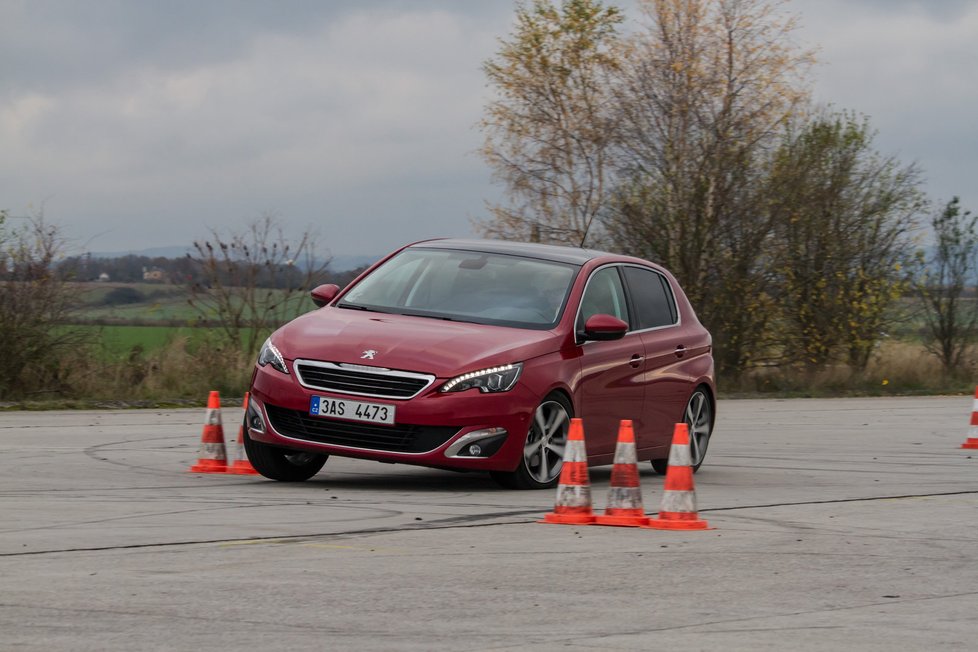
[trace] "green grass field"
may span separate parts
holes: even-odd
[[[128,357],[136,347],[141,347],[142,352],[149,353],[159,351],[176,338],[187,338],[190,345],[206,343],[208,336],[217,329],[210,328],[158,326],[106,325],[91,325],[85,324],[64,327],[86,334],[88,340],[96,343],[97,349],[105,359],[116,359]]]
[[[178,321],[190,326],[200,319],[217,319],[219,315],[210,311],[203,313],[190,304],[191,294],[188,287],[145,283],[132,284],[91,282],[73,284],[81,305],[74,316],[82,323],[103,320],[117,322]],[[291,298],[287,309],[281,311],[283,322],[314,309],[315,305],[307,293],[302,293]],[[120,288],[126,288],[140,293],[145,299],[137,302],[112,305],[106,303],[107,295]],[[284,291],[278,290],[259,290],[260,295],[270,294],[277,301]]]
[[[213,324],[218,316],[214,314],[204,315],[187,302],[191,297],[189,289],[183,286],[147,283],[89,283],[73,283],[73,289],[81,303],[73,316],[75,323],[63,327],[82,332],[106,361],[128,358],[137,346],[145,355],[159,351],[177,339],[186,339],[190,350],[201,344],[220,340],[220,329],[212,326],[203,326],[197,323],[206,317]],[[295,296],[290,302],[294,306],[286,312],[282,323],[315,307],[307,293]],[[135,291],[144,299],[136,302],[109,305],[106,298],[120,287]],[[281,291],[267,290],[273,294]]]

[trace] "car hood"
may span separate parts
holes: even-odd
[[[309,359],[341,363],[349,363],[434,374],[439,377],[448,377],[487,367],[524,361],[559,349],[559,337],[553,330],[542,331],[466,323],[419,317],[378,313],[331,307],[325,307],[289,322],[273,334],[272,340],[287,360]]]

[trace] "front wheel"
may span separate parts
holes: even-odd
[[[697,471],[704,461],[713,426],[713,405],[706,389],[699,387],[694,392],[688,402],[684,412],[683,419],[689,430],[691,465],[693,472]],[[665,475],[668,467],[668,459],[652,459],[651,463],[655,471],[661,475]]]
[[[556,485],[560,475],[573,410],[569,401],[561,394],[554,393],[550,395],[537,407],[524,444],[523,454],[517,469],[511,472],[491,472],[492,477],[504,487],[516,489],[546,489]]]
[[[252,440],[246,431],[244,438],[244,445],[247,456],[253,467],[262,475],[267,478],[284,482],[301,482],[309,479],[321,470],[328,458],[328,455],[283,449]]]

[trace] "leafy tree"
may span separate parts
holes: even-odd
[[[967,349],[974,340],[978,325],[978,307],[975,300],[967,300],[964,296],[969,282],[974,283],[978,266],[978,217],[969,211],[962,212],[958,197],[954,197],[931,221],[936,241],[932,255],[926,258],[924,267],[915,284],[915,290],[923,302],[928,334],[926,345],[929,351],[938,357],[947,373],[952,374],[961,368]]]
[[[188,302],[204,320],[217,318],[226,343],[235,351],[254,352],[269,330],[296,316],[308,293],[323,277],[329,261],[318,256],[314,235],[307,231],[294,241],[288,241],[278,221],[269,214],[249,223],[245,231],[223,235],[212,230],[210,239],[194,242],[195,255],[188,254],[196,268],[190,288],[192,295]]]
[[[111,289],[104,297],[102,303],[109,306],[124,305],[139,303],[146,301],[147,297],[144,293],[132,287],[124,286]]]
[[[492,218],[478,225],[484,234],[503,238],[583,246],[607,199],[610,184],[609,158],[618,115],[610,88],[610,76],[618,69],[620,53],[616,28],[622,20],[621,12],[596,0],[564,0],[558,7],[548,0],[517,3],[515,32],[502,43],[496,57],[484,63],[483,70],[497,97],[488,104],[481,126],[486,136],[482,154],[493,170],[494,179],[503,183],[509,192],[509,204],[491,206]]]
[[[774,158],[770,181],[770,212],[775,236],[772,248],[776,256],[777,296],[782,316],[782,343],[789,362],[799,362],[813,370],[825,367],[838,353],[852,368],[864,369],[884,329],[889,307],[907,288],[912,236],[923,202],[917,169],[876,153],[868,123],[848,113],[822,113],[803,123],[797,131],[789,132]]]

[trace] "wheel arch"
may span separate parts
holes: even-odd
[[[552,388],[540,397],[540,402],[555,394],[561,395],[570,405],[572,412],[572,417],[578,414],[578,409],[574,402],[573,395],[567,388],[561,385],[559,385]]]
[[[715,390],[709,382],[702,381],[694,387],[687,399],[687,402],[697,390],[701,389],[705,390],[707,396],[710,402],[711,412],[711,430],[715,425],[717,410],[717,400]]]

